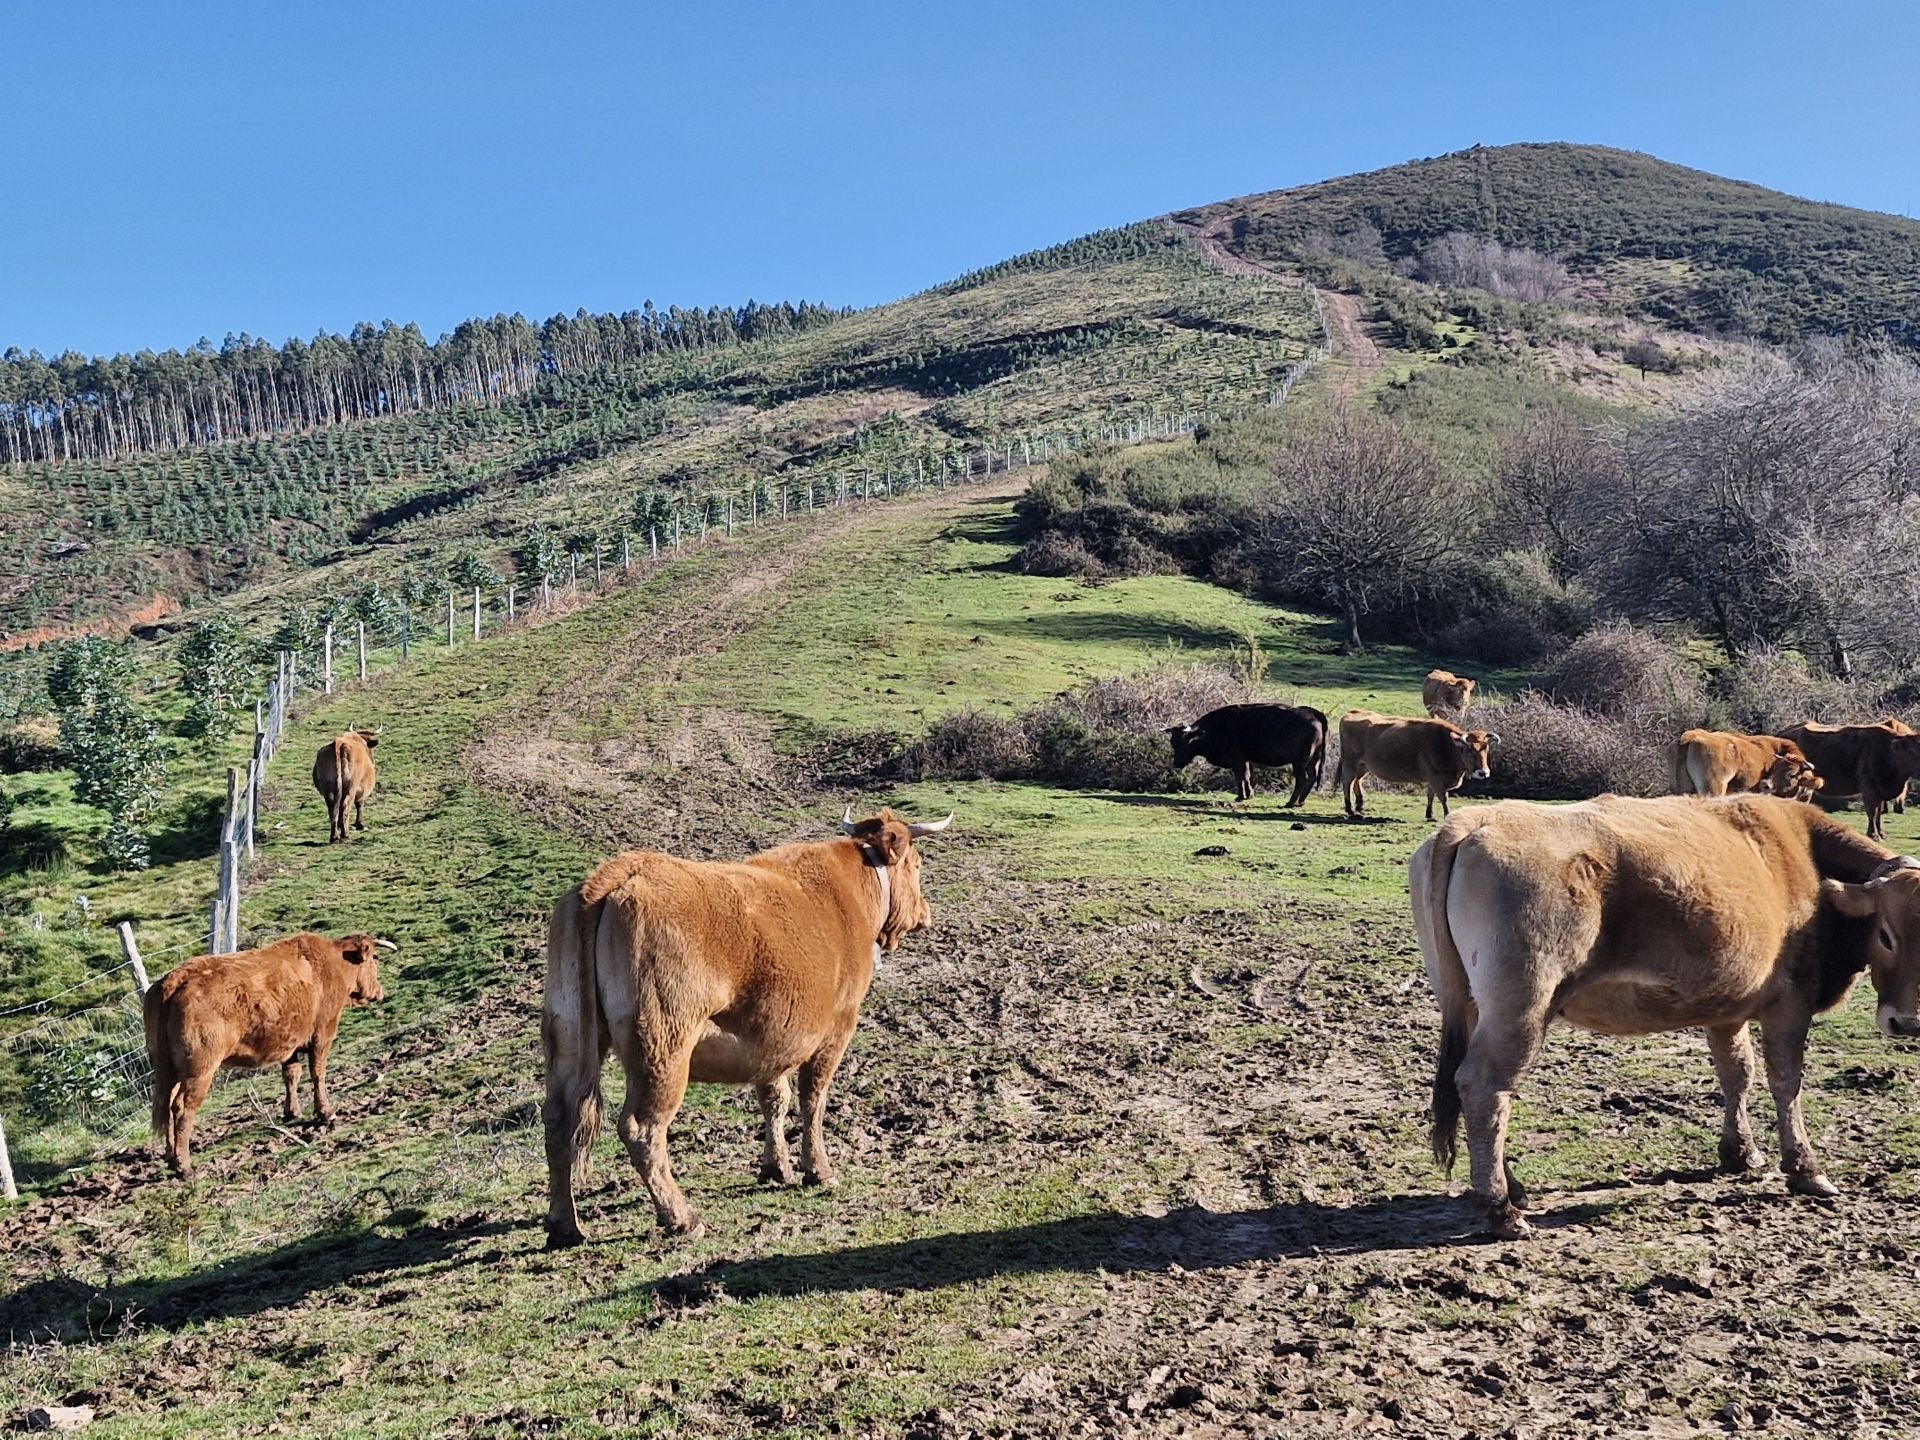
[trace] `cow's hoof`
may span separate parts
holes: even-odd
[[[319,1127],[331,1127],[335,1120],[336,1112],[331,1109],[316,1112],[311,1123]]]
[[[1839,1194],[1838,1188],[1823,1174],[1816,1171],[1790,1173],[1787,1177],[1788,1187],[1791,1193],[1819,1198],[1833,1198]]]
[[[707,1232],[702,1216],[694,1212],[689,1212],[686,1216],[672,1219],[662,1218],[662,1227],[669,1235],[690,1240],[702,1238]]]
[[[1745,1148],[1723,1147],[1719,1152],[1719,1169],[1721,1173],[1731,1175],[1745,1174],[1764,1169],[1768,1163],[1767,1157],[1756,1147],[1749,1146]]]
[[[1489,1207],[1486,1228],[1488,1234],[1494,1238],[1512,1240],[1525,1238],[1533,1234],[1533,1227],[1510,1201]]]
[[[583,1232],[576,1227],[549,1227],[547,1233],[545,1247],[549,1251],[573,1248],[582,1244],[585,1238]]]
[[[782,1167],[764,1165],[758,1170],[757,1177],[759,1182],[768,1185],[785,1187],[795,1184],[798,1178],[797,1173],[790,1165]]]
[[[829,1170],[807,1172],[803,1178],[806,1186],[829,1191],[837,1190],[840,1182],[836,1172]]]

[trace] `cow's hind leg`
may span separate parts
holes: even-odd
[[[334,1036],[318,1035],[307,1051],[309,1068],[314,1092],[316,1122],[323,1125],[331,1123],[335,1113],[326,1086],[326,1067]]]
[[[356,795],[353,800],[354,819],[353,828],[358,831],[364,832],[366,828],[363,813],[363,796]]]
[[[857,1019],[854,1015],[800,1069],[800,1101],[802,1117],[801,1167],[807,1184],[829,1189],[837,1187],[837,1175],[826,1154],[823,1127],[828,1090],[852,1037]]]
[[[1297,760],[1293,765],[1293,790],[1286,808],[1297,808],[1304,803],[1310,792],[1310,777],[1311,773],[1308,763],[1303,760]]]
[[[1763,1168],[1767,1161],[1756,1145],[1746,1104],[1754,1079],[1754,1054],[1747,1025],[1743,1022],[1737,1025],[1710,1027],[1706,1031],[1712,1062],[1722,1095],[1724,1107],[1723,1127],[1718,1149],[1720,1170],[1735,1174]]]
[[[299,1074],[301,1053],[297,1050],[283,1062],[281,1069],[284,1089],[282,1118],[289,1122],[297,1120],[300,1112],[298,1098]]]
[[[191,1178],[193,1171],[190,1148],[197,1111],[208,1096],[214,1079],[215,1068],[182,1074],[172,1095],[166,1158],[169,1166],[176,1175],[184,1179]]]
[[[670,1233],[696,1237],[704,1233],[704,1224],[679,1187],[672,1172],[667,1145],[669,1127],[683,1101],[688,1081],[692,1047],[691,1042],[666,1055],[621,1056],[627,1075],[626,1095],[617,1130],[639,1175],[651,1194],[660,1226]]]
[[[797,1178],[786,1134],[786,1125],[792,1106],[792,1090],[788,1074],[754,1087],[763,1120],[763,1146],[758,1178],[764,1183],[791,1185]]]
[[[1515,1179],[1504,1153],[1512,1096],[1521,1075],[1529,1068],[1543,1042],[1547,1016],[1530,1011],[1512,1016],[1490,1016],[1483,1010],[1456,1075],[1471,1164],[1473,1190],[1484,1205],[1489,1232],[1505,1238],[1517,1238],[1531,1231],[1521,1212],[1528,1198]]]

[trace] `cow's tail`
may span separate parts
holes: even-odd
[[[1465,1057],[1477,1016],[1467,974],[1449,923],[1446,903],[1459,842],[1452,826],[1444,826],[1418,849],[1410,864],[1410,889],[1417,930],[1429,978],[1441,1013],[1441,1033],[1432,1088],[1431,1144],[1436,1160],[1451,1174],[1456,1160],[1462,1106],[1455,1075]]]
[[[1316,733],[1308,754],[1306,768],[1307,792],[1311,793],[1319,788],[1322,780],[1328,740],[1328,718],[1321,712],[1311,711],[1311,715],[1317,722]]]
[[[171,1118],[174,1098],[179,1086],[179,1080],[165,1030],[161,996],[157,985],[150,985],[142,998],[142,1016],[147,1052],[152,1073],[152,1096],[151,1127],[153,1135],[165,1147],[171,1142]]]
[[[346,829],[348,804],[348,791],[346,753],[343,736],[336,736],[332,742],[333,768],[333,791],[329,804],[331,828],[330,837],[345,837]]]
[[[599,1129],[602,1107],[600,1071],[605,1048],[602,1036],[605,1029],[595,974],[595,950],[602,905],[584,901],[577,887],[556,906],[550,925],[547,971],[541,1030],[547,1074],[546,1124],[550,1162],[563,1157],[576,1182],[588,1173],[590,1150]]]

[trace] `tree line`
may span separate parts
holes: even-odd
[[[217,349],[204,338],[187,349],[93,357],[69,351],[50,359],[12,347],[0,356],[0,462],[96,460],[308,430],[349,421],[438,410],[466,404],[496,405],[529,391],[545,376],[571,374],[662,354],[702,350],[791,334],[829,322],[847,312],[813,303],[749,303],[741,307],[643,308],[622,313],[558,315],[538,325],[517,314],[465,321],[433,343],[412,323],[357,324],[345,335],[321,332],[310,341],[294,338],[279,346],[249,335],[229,335]]]

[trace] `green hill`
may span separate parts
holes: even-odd
[[[1390,259],[1405,259],[1447,232],[1465,232],[1540,251],[1599,281],[1629,310],[1689,330],[1737,327],[1768,341],[1792,342],[1820,332],[1887,336],[1906,344],[1920,344],[1920,221],[1798,198],[1626,151],[1569,144],[1526,144],[1472,149],[1352,176],[1197,208],[1178,217],[1223,230],[1233,251],[1267,262],[1296,259],[1309,235],[1338,235],[1366,223],[1378,231]]]

